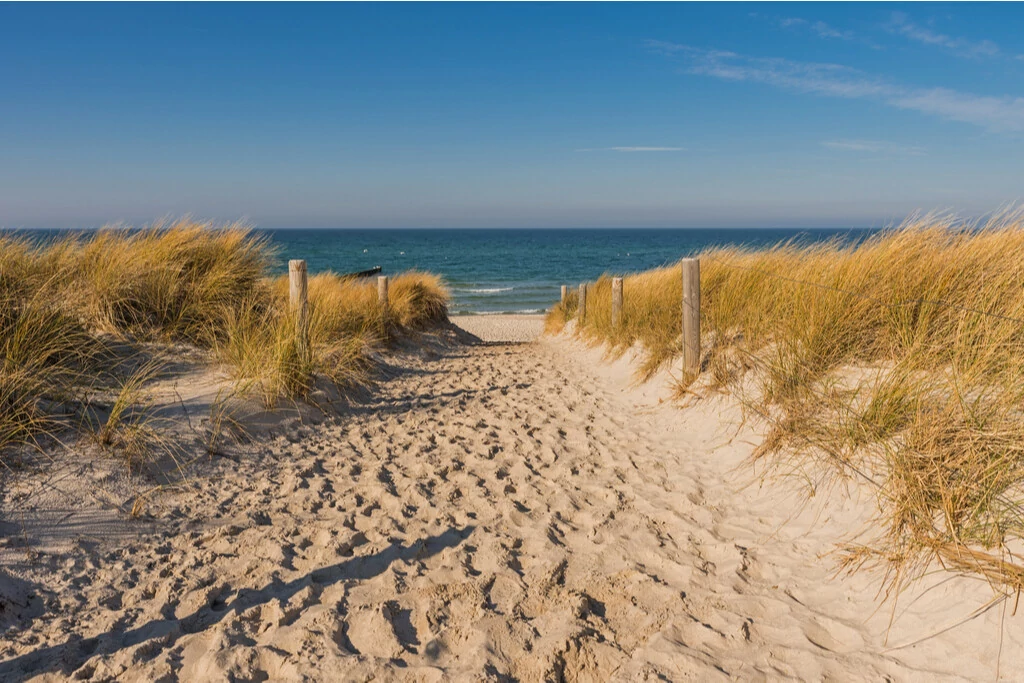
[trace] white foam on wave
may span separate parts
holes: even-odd
[[[547,309],[521,309],[519,310],[491,311],[471,311],[467,310],[457,311],[452,311],[450,315],[461,316],[494,315],[516,315],[539,314],[545,313]]]
[[[513,291],[515,287],[499,287],[495,288],[470,288],[459,290],[470,293],[484,294],[499,293]]]

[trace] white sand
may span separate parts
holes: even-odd
[[[451,317],[451,321],[457,326],[485,342],[527,342],[535,340],[542,334],[544,325],[544,315],[464,315]]]
[[[858,529],[871,513],[870,498],[823,492],[806,508],[786,483],[747,488],[753,473],[744,461],[759,437],[749,426],[736,430],[737,408],[724,399],[681,411],[665,402],[664,379],[632,389],[627,360],[603,366],[599,351],[562,339],[541,338],[536,344],[435,347],[430,353],[392,358],[393,370],[367,403],[354,405],[339,421],[290,426],[278,437],[234,462],[216,459],[194,490],[165,494],[160,534],[127,539],[86,539],[69,549],[8,562],[0,596],[11,595],[1,616],[23,615],[0,639],[0,679],[235,680],[623,680],[995,680],[999,645],[1003,680],[1016,680],[1024,664],[1024,616],[1007,617],[1000,639],[1001,607],[915,645],[888,650],[884,643],[890,610],[876,602],[877,573],[837,579],[829,552],[835,541]],[[956,623],[984,602],[988,592],[979,582],[940,575],[930,582],[938,588],[900,601],[887,646],[903,646]]]

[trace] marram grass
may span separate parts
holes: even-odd
[[[324,274],[310,278],[311,352],[301,358],[295,347],[295,322],[288,310],[286,279],[267,276],[275,253],[266,241],[241,223],[221,226],[185,220],[138,230],[109,228],[38,244],[22,238],[0,237],[0,464],[9,465],[12,449],[19,445],[39,446],[39,438],[71,424],[68,413],[90,414],[89,404],[97,394],[130,385],[132,392],[119,391],[111,417],[134,414],[132,406],[121,405],[130,394],[138,404],[144,388],[116,368],[133,365],[130,358],[144,343],[185,344],[206,350],[211,362],[224,364],[240,392],[257,395],[268,407],[282,399],[306,396],[317,375],[342,385],[364,382],[368,376],[368,353],[400,328],[422,328],[446,317],[448,294],[439,278],[425,273],[404,273],[391,280],[389,314],[385,317],[377,301],[375,284]],[[108,446],[129,441],[126,429],[141,422],[112,419],[97,427],[98,442]]]
[[[975,225],[940,216],[917,217],[853,246],[836,242],[806,246],[785,243],[767,250],[711,249],[700,254],[702,301],[702,374],[692,384],[680,379],[679,393],[694,396],[713,390],[731,391],[770,427],[757,455],[790,471],[815,472],[820,486],[841,477],[857,477],[876,489],[879,508],[877,536],[863,545],[845,548],[844,564],[850,568],[877,562],[887,567],[890,587],[897,589],[934,565],[977,573],[998,586],[1024,589],[1024,559],[1018,558],[1024,534],[1024,216],[1009,212]],[[681,270],[677,265],[625,277],[623,325],[611,329],[609,275],[589,285],[587,318],[576,334],[619,353],[637,344],[643,348],[642,377],[676,361],[681,353]],[[575,312],[573,299],[567,312],[559,305],[548,315],[548,331],[558,331]]]

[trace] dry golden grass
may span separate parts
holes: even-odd
[[[143,230],[105,229],[89,235],[71,235],[33,251],[36,276],[49,278],[64,294],[66,307],[90,329],[126,337],[209,343],[209,335],[218,333],[223,309],[230,308],[259,288],[273,255],[265,240],[240,223],[216,228],[209,224],[182,221],[174,224],[160,224]]]
[[[728,389],[771,426],[758,455],[787,466],[826,475],[863,478],[877,489],[880,509],[878,538],[848,551],[845,562],[851,568],[879,562],[888,567],[890,587],[898,588],[937,562],[950,569],[976,572],[996,584],[1018,590],[1024,587],[1024,562],[1017,559],[1024,530],[1024,218],[1019,212],[996,216],[982,225],[967,225],[947,217],[921,216],[854,246],[833,243],[804,246],[784,244],[768,250],[712,249],[701,254],[703,375],[691,386],[680,384],[681,394]],[[625,277],[624,324],[611,330],[609,276],[591,285],[582,337],[621,351],[638,342],[645,352],[641,373],[648,375],[680,355],[681,274],[676,266]],[[567,316],[558,306],[549,314],[548,329],[559,330]]]
[[[310,355],[302,358],[296,345],[295,321],[288,311],[288,281],[286,276],[277,279],[259,296],[249,298],[227,316],[224,338],[216,347],[221,358],[225,360],[242,390],[255,392],[268,407],[285,397],[293,398],[307,396],[315,376],[323,376],[341,387],[362,384],[369,378],[368,351],[384,343],[396,328],[419,329],[446,319],[448,294],[439,277],[429,274],[412,272],[399,275],[389,282],[389,306],[387,315],[379,304],[376,281],[341,277],[332,273],[317,274],[309,279],[309,320]]]
[[[104,446],[120,444],[129,459],[138,457],[145,424],[136,408],[144,380],[126,359],[138,351],[140,342],[184,343],[210,350],[237,381],[238,393],[256,393],[268,407],[282,398],[305,397],[317,374],[344,386],[367,380],[369,349],[386,341],[396,328],[420,328],[446,317],[448,293],[436,276],[412,272],[394,278],[391,287],[391,314],[385,319],[378,304],[375,284],[323,273],[310,280],[311,353],[301,358],[295,348],[295,322],[288,309],[286,280],[267,278],[274,255],[269,243],[242,224],[219,226],[185,220],[138,230],[112,228],[84,234],[72,234],[44,244],[0,236],[0,464],[9,464],[11,448],[18,445],[38,446],[39,438],[70,422],[67,413],[89,414],[92,396],[114,389],[117,396],[106,422],[98,428],[97,439]]]
[[[572,290],[566,293],[565,302],[561,301],[550,309],[545,319],[545,332],[549,334],[557,334],[562,332],[567,322],[576,316],[579,303],[579,296],[577,290]]]

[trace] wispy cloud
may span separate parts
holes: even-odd
[[[780,58],[756,58],[723,51],[701,49],[662,41],[649,46],[661,54],[679,57],[685,60],[687,72],[732,81],[764,83],[781,89],[824,96],[877,101],[896,108],[915,111],[948,119],[972,124],[994,131],[1024,132],[1024,98],[1009,96],[983,96],[941,87],[923,88],[899,84],[838,64],[798,62]]]
[[[923,147],[906,145],[883,141],[870,140],[827,140],[820,144],[828,149],[845,152],[874,153],[920,156],[927,154]]]
[[[846,40],[854,40],[855,35],[852,31],[846,30],[839,30],[822,21],[815,21],[809,28],[822,38],[832,38]]]
[[[693,47],[673,42],[651,39],[649,39],[643,42],[647,48],[657,53],[669,56],[675,55],[679,53],[689,53],[695,50]],[[718,54],[735,56],[735,53],[727,52],[718,52]]]
[[[854,40],[856,36],[853,31],[847,30],[840,30],[822,21],[812,21],[797,17],[787,17],[778,20],[778,25],[783,28],[798,29],[807,29],[822,38],[848,40]]]
[[[587,148],[575,150],[581,152],[609,151],[616,152],[624,152],[628,153],[637,152],[672,152],[685,151],[685,147],[663,146],[613,146],[615,147],[593,148]]]
[[[952,37],[948,35],[936,32],[912,22],[906,14],[901,12],[894,12],[886,29],[920,43],[944,48],[964,57],[974,58],[985,57],[996,57],[1000,52],[998,45],[992,41],[988,40],[973,41],[962,37]]]

